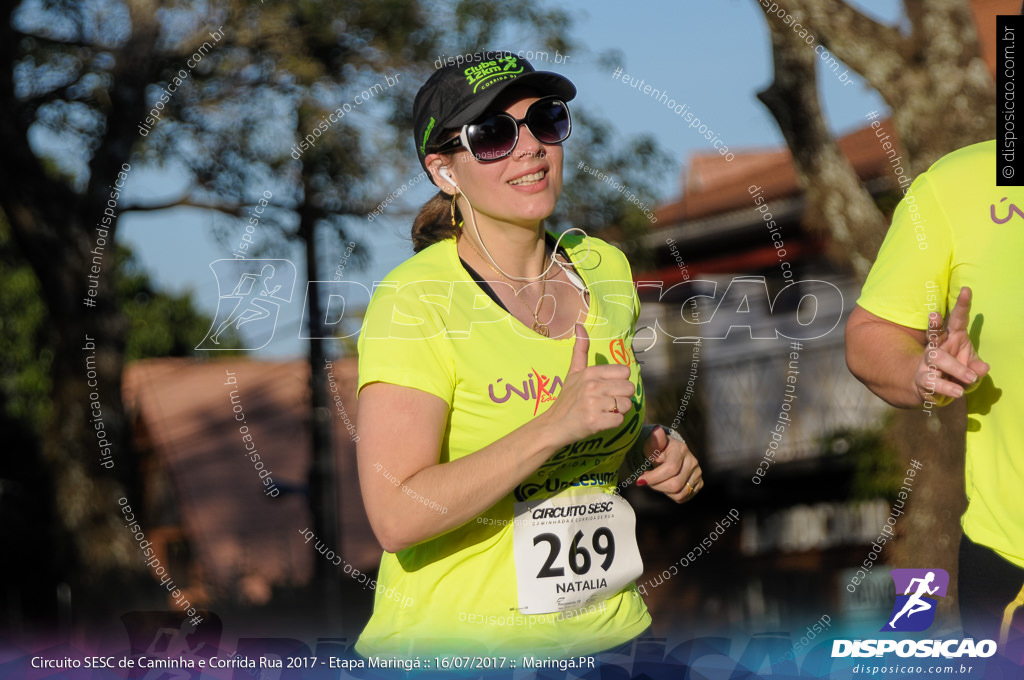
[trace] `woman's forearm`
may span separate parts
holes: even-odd
[[[405,479],[398,478],[379,462],[371,466],[365,474],[381,474],[388,484],[377,491],[381,495],[374,504],[381,507],[371,519],[376,533],[385,550],[396,552],[448,532],[470,521],[496,504],[544,463],[557,448],[545,443],[545,423],[537,418],[489,445],[471,454],[452,461],[426,466]]]

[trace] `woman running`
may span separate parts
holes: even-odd
[[[692,498],[703,487],[699,463],[674,431],[644,424],[645,403],[639,368],[630,347],[640,307],[628,263],[621,251],[576,229],[556,237],[543,227],[561,195],[564,142],[572,131],[568,103],[576,88],[560,74],[539,71],[513,54],[491,52],[434,72],[414,100],[414,133],[420,161],[440,191],[422,209],[411,230],[415,255],[392,271],[373,293],[359,342],[358,474],[370,523],[383,548],[373,615],[356,646],[361,655],[423,657],[441,653],[519,652],[555,656],[591,654],[627,643],[650,627],[651,618],[633,582],[642,572],[633,511],[619,493],[619,471],[681,503]]]

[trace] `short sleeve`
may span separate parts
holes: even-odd
[[[367,309],[359,341],[359,365],[358,390],[373,382],[383,382],[417,389],[436,395],[451,405],[455,389],[455,372],[449,344],[445,337],[442,307],[427,301],[439,293],[427,288],[445,284],[441,281],[400,283],[393,281],[384,281],[378,285]]]
[[[893,215],[893,220],[861,292],[858,305],[881,318],[906,327],[921,330],[927,329],[929,314],[934,311],[945,315],[953,252],[953,240],[948,218],[927,172],[915,181]]]

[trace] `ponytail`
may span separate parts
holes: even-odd
[[[451,196],[440,191],[421,207],[420,211],[414,221],[411,231],[414,252],[418,252],[435,243],[458,235],[459,230],[453,223],[451,212]],[[457,203],[455,209],[455,224],[461,222],[461,216]]]

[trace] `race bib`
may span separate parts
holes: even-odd
[[[641,575],[643,567],[635,536],[635,514],[629,503],[617,494],[591,493],[584,495],[562,494],[545,500],[516,503],[513,540],[518,592],[518,611],[523,614],[545,614],[575,609],[610,597]]]

